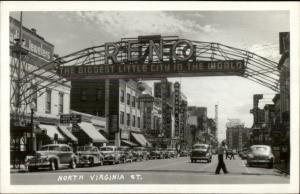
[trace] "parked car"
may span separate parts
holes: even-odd
[[[150,159],[159,159],[163,158],[163,154],[159,148],[152,148],[149,150],[150,154]]]
[[[78,149],[77,150],[76,154],[78,155],[79,159],[79,165],[83,165],[81,166],[87,165],[92,166],[96,164],[98,164],[103,165],[104,161],[104,157],[102,153],[101,153],[97,147],[93,146],[80,146],[76,148]]]
[[[189,152],[186,150],[181,150],[179,154],[180,157],[185,157],[189,156]]]
[[[142,147],[134,147],[132,150],[134,157],[136,161],[148,160],[150,157],[150,155],[146,148]]]
[[[248,154],[247,155],[247,163],[250,167],[256,164],[268,164],[266,165],[270,168],[273,168],[274,160],[274,155],[273,155],[271,147],[268,145],[252,145]]]
[[[162,150],[163,154],[164,157],[162,158],[171,158],[171,153],[167,150],[169,149],[164,149]]]
[[[120,159],[123,163],[128,162],[132,162],[133,160],[133,155],[131,150],[130,147],[126,146],[121,146],[119,147],[120,155]]]
[[[243,160],[247,159],[247,155],[249,151],[249,149],[248,148],[244,148],[240,150],[239,153],[240,158]]]
[[[65,144],[48,144],[50,145],[46,145],[42,146],[40,150],[36,152],[33,156],[27,156],[25,160],[25,163],[28,169],[28,171],[32,171],[37,169],[40,168],[44,168],[46,167],[53,171],[58,169],[63,165],[67,165],[71,168],[75,169],[78,162],[78,158],[73,151],[71,147]]]
[[[211,150],[211,146],[207,144],[194,144],[192,148],[192,151],[190,157],[192,163],[197,162],[199,160],[206,160],[208,164],[210,161],[211,163],[212,155]]]
[[[116,146],[104,146],[100,148],[100,152],[104,155],[104,163],[109,163],[113,164],[120,163],[120,154],[118,150],[118,147]]]
[[[167,150],[169,153],[171,158],[177,158],[178,157],[178,153],[176,149],[174,148],[168,148]]]

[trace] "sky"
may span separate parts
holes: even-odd
[[[164,36],[171,36],[175,35],[185,39],[200,41],[215,42],[250,51],[274,61],[278,62],[280,58],[279,51],[279,32],[285,32],[289,31],[289,11],[108,11],[76,12],[72,11],[66,12],[36,12],[23,12],[23,25],[29,28],[35,28],[40,35],[55,46],[55,53],[63,56],[88,47],[101,45],[107,42],[116,42],[124,38],[158,34]],[[232,76],[228,77],[188,77],[168,78],[173,82],[177,81],[181,83],[182,92],[187,96],[189,106],[196,106],[207,107],[208,117],[215,118],[215,105],[218,104],[219,110],[218,114],[219,122],[218,126],[219,132],[218,136],[220,140],[225,139],[226,122],[230,119],[239,119],[244,123],[246,127],[251,127],[253,122],[253,117],[250,113],[250,110],[253,106],[253,94],[264,94],[264,99],[260,105],[261,108],[266,103],[271,103],[271,100],[274,95],[274,91],[242,77]],[[10,12],[12,17],[19,19],[19,12]],[[150,85],[154,81],[148,81]]]

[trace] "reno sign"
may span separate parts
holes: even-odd
[[[120,42],[104,44],[98,52],[94,52],[98,54],[91,63],[87,64],[86,63],[73,65],[64,64],[58,68],[58,74],[70,79],[96,79],[119,78],[155,78],[164,77],[214,75],[240,75],[245,71],[244,60],[207,60],[198,56],[197,46],[193,44],[193,42],[188,40],[175,38],[164,38],[158,35],[154,36],[139,36],[138,38],[124,39]]]

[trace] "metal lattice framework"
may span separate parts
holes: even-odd
[[[193,56],[190,60],[191,62],[204,61],[237,60],[243,60],[245,63],[245,71],[241,76],[267,87],[276,92],[279,92],[279,77],[278,64],[275,62],[251,52],[217,43],[212,42],[194,41],[190,41],[194,47],[194,52]],[[55,73],[59,67],[76,66],[83,66],[98,65],[113,64],[112,60],[106,60],[106,44],[87,48],[56,59],[43,65],[27,67],[27,68],[22,75],[22,80],[27,83],[32,82],[39,86],[37,92],[41,91],[46,88],[53,88],[58,84],[63,84],[69,80]],[[181,39],[176,36],[169,36],[160,38],[164,41],[163,51],[163,58],[161,59],[154,55],[153,58],[149,58],[149,44],[146,42],[140,41],[135,45],[139,50],[130,54],[139,58],[139,60],[134,62],[128,60],[128,52],[127,48],[128,40],[139,40],[136,38],[125,38],[118,42],[113,43],[119,45],[119,51],[116,57],[121,64],[134,63],[140,64],[151,63],[174,63],[178,62],[171,57],[171,49],[173,44]],[[34,94],[31,87],[27,87],[22,90],[20,97],[20,101],[25,102],[26,104],[30,103],[30,100]],[[178,52],[181,52],[186,49],[184,45],[178,48]],[[107,50],[113,52],[113,47]],[[12,63],[14,67],[13,66],[12,71],[17,64]],[[42,91],[38,94],[41,95]]]

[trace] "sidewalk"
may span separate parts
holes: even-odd
[[[287,173],[285,174],[290,174],[289,169],[289,162],[286,167],[286,164],[283,162],[279,163],[275,163],[274,165],[274,169],[275,168],[281,171],[282,172]]]

